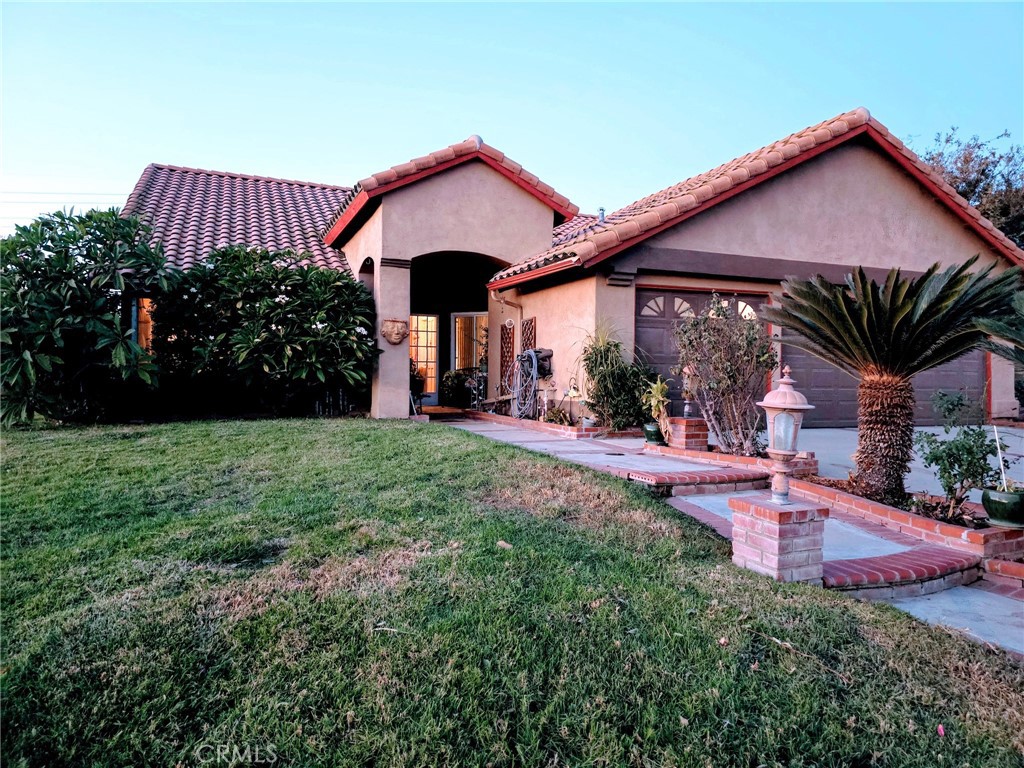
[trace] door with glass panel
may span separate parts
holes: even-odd
[[[410,390],[416,399],[427,405],[436,405],[438,388],[438,315],[411,315],[409,324],[410,386]]]
[[[456,370],[471,368],[480,368],[482,372],[486,374],[487,364],[487,331],[488,317],[487,313],[453,313],[452,318],[452,332],[451,369]]]
[[[468,373],[465,383],[470,392],[465,393],[466,404],[472,408],[479,408],[481,402],[486,396],[488,345],[488,313],[453,313],[451,319],[451,369]]]

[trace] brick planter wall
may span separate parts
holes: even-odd
[[[611,437],[643,437],[643,433],[640,428],[615,431],[602,427],[579,427],[545,422],[527,419],[519,419],[502,415],[470,410],[464,410],[464,414],[466,418],[482,421],[487,421],[537,431],[550,433],[560,437],[572,439],[587,439]]]
[[[773,504],[768,497],[747,497],[730,497],[729,506],[733,513],[733,562],[741,567],[769,576],[779,582],[803,582],[821,586],[823,577],[823,550],[824,525],[829,513],[828,508],[804,503],[795,503],[785,506]]]
[[[794,478],[791,482],[791,493],[811,503],[823,504],[903,533],[924,541],[977,555],[983,558],[1003,557],[1014,559],[1024,555],[1024,529],[997,527],[976,530],[941,522],[872,501],[834,489]]]
[[[1018,590],[1024,590],[1024,562],[1018,562],[993,558],[983,562],[982,579]]]
[[[705,420],[700,418],[669,418],[670,431],[666,438],[669,446],[700,451],[708,451],[708,428]]]

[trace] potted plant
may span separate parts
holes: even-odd
[[[664,438],[669,432],[669,388],[670,380],[665,380],[659,375],[656,380],[649,383],[641,398],[643,406],[654,421],[643,424],[643,431],[648,442],[659,444],[664,444]]]
[[[982,495],[982,503],[991,523],[1008,527],[1024,528],[1024,486],[1006,478],[1006,470],[1008,463],[1004,459],[1002,453],[1002,445],[999,439],[997,426],[993,425],[993,430],[998,458],[999,468],[999,485],[994,488],[986,488]]]

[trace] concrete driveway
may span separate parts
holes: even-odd
[[[845,479],[854,466],[852,458],[857,446],[857,428],[835,429],[831,428],[801,430],[799,437],[799,449],[814,451],[818,459],[820,474],[825,477]],[[998,427],[999,437],[1007,448],[1006,457],[1018,460],[1011,465],[1009,476],[1020,483],[1024,482],[1024,429],[1015,427]],[[906,483],[907,491],[923,491],[939,494],[942,490],[933,471],[924,467],[919,458],[915,455]],[[924,427],[920,430],[940,435],[943,431],[941,427]],[[973,500],[980,501],[980,491],[972,495]],[[990,435],[993,428],[988,425],[987,429]]]

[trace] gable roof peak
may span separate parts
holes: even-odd
[[[356,230],[379,203],[376,199],[394,190],[470,161],[481,161],[513,183],[548,206],[564,221],[572,219],[580,208],[500,151],[484,142],[479,135],[474,134],[461,142],[381,171],[359,181],[338,208],[332,221],[325,230],[324,238],[327,245],[336,245]]]
[[[905,145],[862,106],[805,129],[629,204],[606,216],[605,226],[581,227],[546,251],[532,256],[499,272],[490,283],[490,288],[505,288],[550,272],[577,267],[590,267],[640,242],[818,155],[863,134],[992,247],[1014,263],[1024,264],[1024,252],[965,200],[930,166]]]

